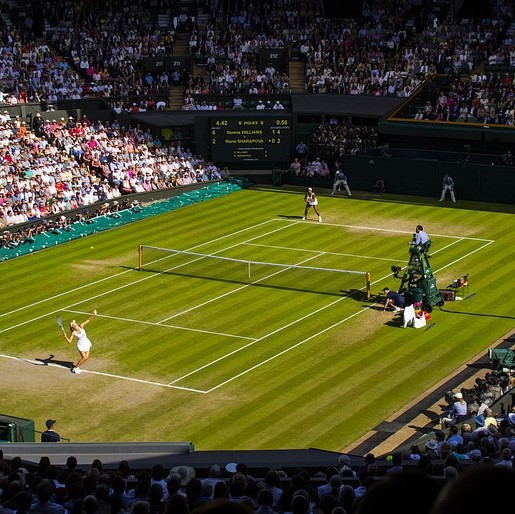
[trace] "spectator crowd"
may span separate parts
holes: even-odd
[[[477,20],[454,19],[451,11],[440,16],[423,2],[394,0],[365,2],[361,19],[328,20],[323,17],[323,5],[317,0],[291,0],[245,3],[234,0],[201,1],[197,8],[208,17],[197,17],[188,25],[190,54],[195,61],[204,64],[205,73],[194,76],[190,70],[176,66],[159,72],[145,70],[146,58],[165,57],[173,54],[177,27],[171,15],[167,26],[158,25],[158,12],[172,12],[173,3],[163,0],[150,10],[145,2],[137,1],[128,5],[116,0],[71,5],[63,0],[53,2],[33,1],[31,9],[43,12],[50,29],[48,41],[36,36],[33,23],[28,20],[9,29],[1,19],[4,35],[0,63],[4,71],[0,77],[0,100],[12,104],[31,101],[53,104],[60,100],[93,97],[106,97],[117,111],[151,110],[164,107],[172,85],[185,85],[185,106],[192,105],[191,96],[202,94],[247,94],[266,95],[291,92],[288,59],[297,58],[305,63],[306,92],[315,93],[358,94],[409,97],[425,78],[436,73],[465,77],[466,86],[480,89],[479,101],[491,120],[492,99],[508,103],[513,94],[511,77],[475,73],[475,68],[480,62],[501,66],[513,66],[515,62],[514,40],[508,28],[513,19],[513,5],[505,0],[495,0],[491,17]],[[455,98],[444,113],[436,112],[439,103],[433,102],[433,114],[438,119],[456,120],[465,100],[469,111],[473,106],[465,93],[465,98]],[[263,61],[261,50],[285,51],[286,57],[279,64]],[[448,91],[447,98],[459,96],[456,91]]]
[[[226,171],[194,154],[179,141],[167,146],[162,144],[160,140],[138,127],[120,127],[117,122],[103,124],[99,121],[93,123],[86,117],[44,121],[40,114],[34,117],[33,128],[29,128],[17,116],[13,119],[5,112],[0,119],[0,226],[4,228],[27,222],[34,222],[49,216],[111,200],[133,193],[145,192],[226,178]]]
[[[440,504],[454,493],[462,502],[471,501],[468,496],[477,491],[477,487],[487,487],[487,477],[495,476],[494,484],[501,489],[514,480],[515,425],[507,420],[492,428],[472,431],[464,427],[446,433],[439,431],[423,445],[415,445],[403,452],[395,452],[386,460],[380,461],[371,453],[359,458],[343,454],[337,456],[333,465],[321,469],[300,467],[286,471],[275,467],[251,469],[244,463],[212,464],[208,468],[179,465],[166,468],[161,464],[155,464],[149,469],[133,469],[127,460],[120,460],[118,465],[105,466],[100,458],[95,458],[90,465],[81,467],[75,456],[69,456],[64,465],[55,465],[43,450],[39,463],[27,464],[19,457],[0,459],[0,513],[5,514],[115,514],[184,514],[204,512],[262,514],[375,514],[379,503],[388,511],[395,506],[395,512],[445,513]],[[475,473],[479,481],[471,489],[465,485]]]

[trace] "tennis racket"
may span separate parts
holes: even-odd
[[[62,319],[60,315],[57,315],[56,318],[56,322],[58,326],[59,326],[63,333],[64,334],[66,334],[65,329],[63,324]]]

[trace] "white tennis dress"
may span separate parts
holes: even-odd
[[[306,201],[308,205],[313,206],[317,206],[318,204],[318,199],[317,199],[315,194],[313,193],[307,193],[306,196]]]
[[[78,351],[82,351],[86,352],[90,350],[92,344],[88,337],[87,336],[86,332],[83,328],[79,327],[75,331],[77,338],[77,347]]]

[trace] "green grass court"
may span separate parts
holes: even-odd
[[[1,413],[34,420],[39,431],[49,416],[59,421],[58,433],[74,441],[192,441],[198,450],[313,448],[340,451],[513,329],[513,287],[514,207],[485,204],[439,204],[437,199],[355,196],[351,198],[328,195],[330,191],[318,191],[323,222],[303,221],[303,189],[254,187],[1,263],[3,282],[3,299],[0,316],[0,383],[5,394]],[[470,272],[470,298],[433,309],[431,330],[402,329],[391,313],[382,312],[382,287],[397,288],[401,282],[392,276],[391,266],[408,264],[408,242],[420,222],[432,238],[431,264],[440,289],[459,276]],[[95,307],[99,316],[85,327],[94,347],[80,377],[69,372],[77,356],[75,342],[68,346],[54,320],[60,313],[66,327],[72,319],[82,322]],[[143,269],[138,271],[138,245],[175,249],[224,259],[203,258],[199,255],[177,254],[143,248]],[[370,273],[372,298],[366,299],[364,271]],[[255,262],[295,266],[270,266]]]

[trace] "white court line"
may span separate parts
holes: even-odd
[[[459,262],[469,256],[474,254],[475,253],[492,244],[496,241],[492,240],[483,240],[488,242],[485,244],[474,250],[469,252],[461,257],[445,265],[440,268],[435,272],[433,273],[436,273],[445,269]]]
[[[405,234],[409,234],[413,235],[413,231],[409,231],[392,229],[388,229],[373,227],[362,226],[352,225],[333,223],[325,223],[325,222],[321,225],[317,223],[311,223],[318,226],[329,226],[341,227],[360,230],[373,231],[393,233]],[[432,234],[432,237],[453,238],[464,239],[474,241],[484,241],[493,242],[493,240],[480,238],[476,238],[463,236],[456,236],[440,234]],[[294,224],[301,223],[297,220],[290,220],[279,218],[274,218],[274,221],[286,223],[290,224]]]
[[[199,393],[206,394],[207,391],[196,389],[179,386],[175,386],[164,383],[153,381],[140,379],[118,375],[88,370],[86,369],[81,369],[81,374],[91,374],[130,381],[163,387],[182,390]],[[18,361],[27,362],[34,365],[68,369],[71,374],[71,369],[61,365],[50,362],[45,362],[17,357],[8,355],[0,354],[0,358],[4,358]]]
[[[220,383],[205,392],[210,393],[219,388],[264,365],[294,349],[306,343],[324,333],[350,320],[356,316],[364,312],[368,311],[371,307],[365,307],[359,311],[335,323],[299,342],[258,363],[226,380]],[[332,304],[338,303],[339,300]]]
[[[116,316],[97,314],[96,318],[102,318],[129,322],[137,324],[142,324],[167,328],[201,333],[226,337],[231,338],[244,339],[253,341],[257,339],[257,338],[232,334],[193,328],[167,324],[161,322],[151,322],[142,320],[132,319]],[[66,309],[62,309],[63,312],[74,314],[88,315],[88,312]]]
[[[135,267],[94,281],[84,285],[55,295],[7,312],[0,315],[0,318],[26,309],[30,309],[37,305],[47,302],[89,287],[123,275],[134,271],[138,268]],[[258,224],[214,239],[189,248],[187,251],[191,251],[224,239],[256,228],[269,223],[273,222],[273,220],[269,220]],[[52,314],[59,311],[54,311]],[[0,331],[1,334],[4,331]]]
[[[208,391],[180,386],[153,381],[113,374],[88,370],[81,369],[81,373],[88,373],[106,377],[120,379],[140,383],[159,386],[168,388],[173,389],[177,389],[191,392],[204,394]]]
[[[398,261],[398,259],[387,258],[368,256],[357,255],[344,253],[323,251],[322,254],[325,255],[333,255],[345,257],[354,257],[362,259],[382,260],[390,262]],[[284,250],[289,250],[303,252],[313,252],[320,253],[320,250],[316,250],[300,248],[292,247],[286,247],[274,245],[267,245],[255,243],[243,243],[243,245],[270,248]]]

